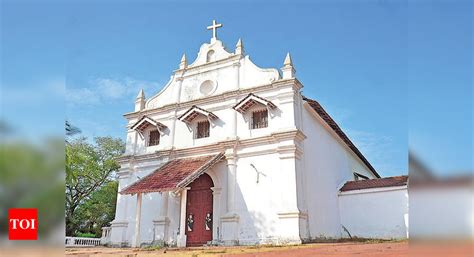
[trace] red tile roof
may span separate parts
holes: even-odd
[[[307,102],[318,114],[331,128],[341,139],[345,143],[361,160],[373,173],[376,177],[380,178],[380,176],[377,172],[369,162],[359,150],[352,142],[332,118],[317,101],[308,98],[303,95],[303,100]]]
[[[146,193],[155,192],[159,192],[172,191],[186,186],[202,174],[209,168],[224,158],[224,154],[221,154],[195,158],[176,159],[168,162],[149,175],[143,178],[124,189],[119,193],[124,194]]]
[[[402,186],[407,185],[408,180],[408,176],[397,176],[393,177],[390,177],[374,179],[354,181],[350,181],[346,182],[342,188],[340,190],[341,192],[355,190],[386,187],[391,187]]]

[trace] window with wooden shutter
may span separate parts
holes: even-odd
[[[204,138],[209,137],[210,133],[210,125],[209,121],[201,121],[197,123],[197,129],[196,138]]]
[[[261,110],[257,111],[254,111],[252,114],[252,120],[251,129],[255,129],[264,128],[268,127],[268,111],[266,110]]]
[[[152,146],[159,145],[160,139],[160,134],[158,130],[151,130],[149,134],[148,146]]]

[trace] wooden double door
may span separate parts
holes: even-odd
[[[201,246],[212,240],[213,209],[213,196],[211,188],[214,186],[211,178],[208,174],[203,174],[189,185],[190,189],[187,191],[186,214],[186,227],[185,231],[187,236],[186,242],[186,246]]]

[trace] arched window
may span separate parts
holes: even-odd
[[[209,50],[211,51],[208,51],[207,55],[206,62],[210,62],[214,60],[214,54],[215,54],[214,50]]]

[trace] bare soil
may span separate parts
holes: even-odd
[[[98,257],[125,256],[129,257],[152,256],[181,257],[187,256],[196,257],[215,257],[219,256],[228,257],[284,257],[317,256],[323,256],[346,257],[350,256],[367,257],[385,257],[408,256],[408,242],[405,241],[401,242],[386,242],[380,243],[356,242],[334,243],[319,243],[291,246],[275,246],[245,247],[219,247],[197,248],[175,249],[143,249],[121,248],[107,248],[103,247],[89,248],[72,248],[66,249],[66,255],[69,256],[85,257],[90,256]]]

